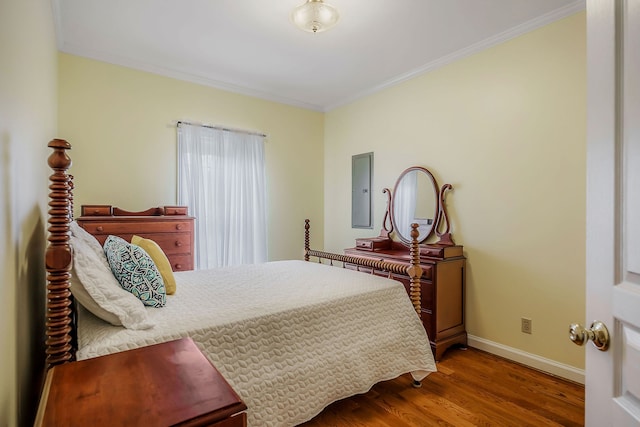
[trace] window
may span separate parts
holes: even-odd
[[[189,213],[196,218],[195,233],[195,266],[200,269],[264,262],[267,260],[266,202],[266,183],[264,153],[264,136],[191,124],[178,123],[178,202],[188,207]]]

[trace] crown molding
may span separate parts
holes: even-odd
[[[59,0],[51,0],[51,6],[53,14],[56,42],[59,51],[65,53],[96,60],[133,69],[210,87],[264,100],[324,113],[324,106],[285,97],[270,93],[219,81],[192,73],[155,65],[116,55],[109,54],[64,42],[62,15],[60,11]]]
[[[65,53],[96,60],[137,70],[192,83],[210,87],[234,93],[301,108],[319,112],[323,112],[323,107],[318,105],[312,104],[297,100],[250,88],[227,83],[219,81],[192,73],[170,68],[157,66],[155,65],[115,55],[108,54],[65,43],[59,50]]]
[[[60,11],[59,0],[51,0],[58,51],[126,67],[163,76],[265,100],[319,112],[328,112],[336,108],[343,106],[444,66],[463,58],[474,54],[579,12],[585,9],[585,0],[576,0],[568,5],[517,26],[450,54],[437,59],[406,73],[397,76],[380,84],[343,99],[333,104],[325,105],[318,105],[243,86],[227,83],[189,72],[176,69],[158,66],[133,59],[101,52],[88,48],[70,44],[64,42],[62,28],[62,17]]]
[[[570,4],[526,22],[496,35],[483,40],[445,56],[439,58],[413,70],[395,77],[381,84],[359,93],[353,96],[346,98],[339,102],[325,107],[324,112],[329,111],[356,101],[360,99],[432,71],[456,61],[507,41],[584,10],[586,6],[585,0],[576,0]]]

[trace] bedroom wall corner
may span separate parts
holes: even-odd
[[[71,173],[75,176],[75,214],[82,204],[109,204],[133,211],[146,209],[153,206],[175,204],[177,196],[176,169],[176,120],[185,120],[267,133],[266,154],[268,198],[268,255],[270,260],[302,259],[304,242],[304,218],[312,218],[314,241],[322,244],[324,219],[323,214],[323,113],[316,112],[161,76],[72,55],[59,53],[59,134],[73,145]]]
[[[49,172],[47,164],[48,150],[46,143],[57,136],[57,52],[51,3],[46,0],[31,1],[9,1],[0,3],[0,108],[0,223],[0,243],[0,292],[3,296],[0,305],[0,349],[0,426],[32,426],[37,407],[45,367],[44,362],[46,283],[44,255],[46,245],[47,179]]]
[[[455,241],[464,246],[467,257],[466,284],[466,327],[469,335],[579,369],[584,369],[584,350],[567,340],[568,324],[585,319],[586,91],[586,14],[581,12],[329,112],[325,120],[325,245],[331,252],[354,246],[354,238],[377,235],[387,203],[381,188],[392,188],[399,174],[410,165],[428,166],[440,184],[451,183],[454,189],[446,197]],[[374,231],[350,228],[350,164],[352,154],[374,151]],[[520,331],[520,317],[533,318],[533,334],[525,334]]]

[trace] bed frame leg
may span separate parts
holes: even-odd
[[[417,388],[421,388],[422,384],[421,381],[418,381],[414,379],[412,382],[412,387]]]

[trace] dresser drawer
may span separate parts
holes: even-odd
[[[354,264],[349,263],[345,263],[344,266],[346,268],[352,270],[366,273],[370,274],[374,271],[371,267],[361,266]]]
[[[189,209],[185,206],[164,206],[164,214],[168,216],[173,215],[187,215],[187,210]]]
[[[356,239],[356,247],[359,249],[369,250],[373,250],[373,243],[371,240],[363,239]]]
[[[112,211],[111,205],[83,205],[81,208],[81,216],[110,216]]]
[[[362,238],[360,239],[356,239],[356,245],[357,249],[369,251],[375,251],[380,250],[389,249],[391,244],[391,240],[387,238]]]
[[[161,248],[169,260],[173,271],[182,271],[193,270],[194,266],[190,235],[182,235],[168,234],[164,235],[140,233],[138,236],[155,241]],[[96,238],[102,246],[109,235],[95,235]],[[119,234],[120,237],[130,242],[133,235]]]
[[[173,271],[184,271],[193,270],[193,255],[189,254],[190,255],[167,255]]]
[[[421,311],[421,320],[426,331],[429,339],[432,343],[436,340],[437,334],[434,327],[435,323],[434,321],[432,312],[423,308]]]
[[[189,254],[192,252],[191,241],[191,234],[185,233],[139,233],[138,236],[155,241],[163,250],[166,255],[175,254]]]
[[[79,220],[80,225],[91,234],[98,235],[117,235],[128,234],[130,235],[142,233],[164,233],[180,231],[189,232],[193,230],[192,222],[188,221],[157,221],[142,223],[134,221],[130,222],[126,222],[82,221],[81,224]]]

